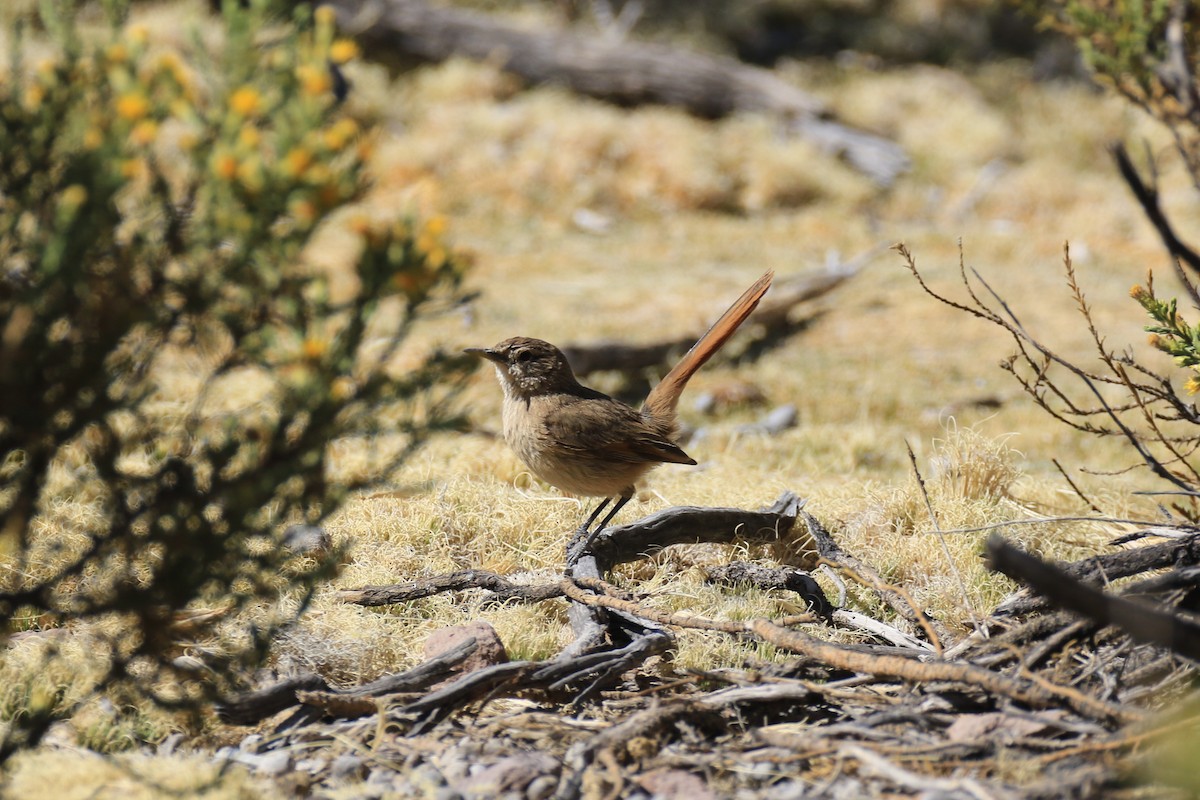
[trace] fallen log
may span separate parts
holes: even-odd
[[[821,269],[777,278],[770,293],[748,319],[746,328],[753,326],[762,332],[745,350],[758,355],[802,329],[811,318],[792,319],[791,313],[799,305],[827,294],[858,274],[881,249],[875,248],[835,269]],[[660,367],[667,367],[699,339],[703,329],[667,340],[643,344],[631,344],[621,341],[605,341],[583,344],[569,344],[561,348],[577,377],[600,371],[634,372]]]
[[[703,118],[718,118],[745,112],[774,114],[782,119],[791,132],[838,156],[882,186],[889,186],[910,167],[910,159],[897,143],[833,120],[819,100],[766,70],[725,58],[692,53],[658,44],[625,41],[596,35],[587,36],[564,30],[525,30],[475,11],[430,5],[414,0],[329,0],[342,28],[366,44],[394,54],[438,62],[454,57],[490,61],[530,83],[560,85],[580,94],[627,106],[652,103],[678,106]]]

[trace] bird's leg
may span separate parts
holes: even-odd
[[[579,543],[587,537],[592,526],[595,521],[612,500],[610,496],[600,501],[589,516],[576,530],[567,544],[567,553],[569,554],[576,549]]]
[[[579,538],[587,534],[595,521],[613,499],[609,497],[603,499],[596,507],[586,520],[577,530],[575,534],[575,538]],[[611,513],[606,521],[611,518]]]
[[[596,509],[582,526],[578,529],[567,547],[567,559],[568,565],[574,564],[578,557],[588,549],[595,539],[607,526],[615,516],[632,497],[632,493],[621,495],[599,524],[592,528],[592,524],[606,506],[611,502],[613,498],[606,498]]]

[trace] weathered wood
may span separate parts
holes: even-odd
[[[773,568],[755,564],[737,561],[707,569],[706,579],[710,582],[728,585],[748,584],[766,590],[776,589],[795,592],[805,600],[816,614],[826,618],[833,613],[834,609],[813,577],[804,571],[789,567]]]
[[[304,702],[305,697],[314,698],[316,706],[326,711],[336,707],[345,712],[350,708],[371,707],[356,703],[338,704],[329,696],[338,695],[359,701],[401,692],[423,690],[451,674],[455,666],[474,652],[477,644],[473,638],[464,641],[444,653],[402,673],[388,675],[370,683],[344,690],[331,689],[323,678],[313,675],[287,680],[263,689],[247,693],[217,705],[216,710],[220,719],[229,724],[252,725],[283,710]]]
[[[1061,567],[1066,574],[1075,579],[1088,583],[1108,582],[1162,568],[1200,565],[1200,534],[1193,534],[1185,538],[1088,557]],[[1022,589],[1008,598],[997,607],[993,615],[1000,618],[1024,615],[1041,608],[1045,605],[1045,598]]]
[[[675,544],[720,543],[767,543],[779,541],[790,534],[803,502],[791,492],[786,492],[770,508],[758,512],[732,508],[673,507],[625,525],[607,528],[596,537],[590,549],[602,571],[606,571],[619,564],[644,558]]]
[[[499,603],[511,601],[538,602],[563,595],[557,584],[533,585],[523,585],[514,583],[495,573],[482,570],[465,570],[457,572],[399,584],[369,586],[339,591],[338,597],[342,602],[371,607],[406,602],[443,593],[473,589],[488,589],[491,593],[486,601]]]
[[[798,305],[827,294],[858,274],[865,262],[877,252],[876,248],[842,268],[835,270],[822,270],[776,278],[771,291],[745,323],[745,329],[760,328],[765,338],[777,341],[804,327],[805,320],[793,320],[792,313]],[[668,366],[673,358],[678,358],[699,339],[703,332],[698,330],[693,333],[661,341],[642,344],[632,344],[621,341],[602,341],[590,343],[569,344],[561,348],[576,375],[582,377],[597,371],[633,372]]]
[[[1070,575],[1063,569],[1022,551],[1006,542],[998,535],[993,534],[987,542],[986,551],[990,567],[1032,588],[1056,606],[1063,608],[1103,625],[1113,625],[1125,631],[1132,640],[1167,647],[1187,658],[1200,661],[1200,625],[1180,615],[1126,598],[1103,592]],[[1193,589],[1197,575],[1194,570],[1191,574]]]
[[[782,117],[792,132],[841,157],[884,187],[910,168],[910,159],[897,143],[831,120],[822,102],[766,70],[725,58],[692,53],[657,44],[626,41],[595,35],[583,35],[565,30],[525,30],[478,12],[426,4],[417,0],[328,0],[337,13],[340,25],[366,45],[432,62],[457,57],[489,61],[529,82],[562,85],[577,93],[628,106],[652,103],[678,106],[706,119],[746,112],[768,113]]]

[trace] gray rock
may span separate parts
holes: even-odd
[[[460,675],[493,665],[507,662],[509,658],[503,643],[493,627],[488,623],[481,621],[474,621],[463,625],[445,627],[434,631],[427,639],[424,646],[424,658],[428,660],[440,655],[458,646],[466,639],[473,639],[477,642],[474,652],[456,666],[455,673]]]
[[[503,793],[515,791],[523,794],[529,785],[539,778],[548,775],[556,775],[560,767],[558,760],[544,753],[524,753],[502,759],[471,775],[466,779],[457,783],[455,787],[466,797],[472,800],[483,800],[497,797]]]
[[[663,800],[716,800],[716,796],[711,791],[703,779],[689,772],[676,769],[662,768],[649,771],[636,777],[635,782],[654,797]]]
[[[286,529],[283,534],[283,544],[285,548],[299,555],[309,555],[316,558],[326,555],[332,547],[332,538],[322,527],[313,525],[295,524]]]
[[[292,766],[292,759],[288,752],[280,750],[281,751],[275,751],[259,756],[259,763],[255,769],[260,774],[271,776],[276,776],[281,775],[289,771]]]
[[[295,765],[295,770],[299,772],[305,772],[311,774],[316,774],[324,771],[330,765],[326,758],[315,757],[297,761]]]
[[[367,775],[367,766],[363,759],[351,753],[344,753],[334,760],[330,769],[330,777],[336,780],[361,780]]]
[[[550,775],[543,775],[536,778],[526,786],[525,795],[528,800],[546,800],[554,795],[557,789],[559,780],[556,776]]]

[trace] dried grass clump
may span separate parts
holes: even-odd
[[[508,99],[508,84],[493,67],[454,62],[424,71],[410,84],[411,119],[407,128],[382,154],[391,178],[403,184],[430,177],[449,194],[447,201],[463,208],[482,203],[506,216],[529,214],[568,214],[582,207],[626,214],[703,210],[743,212],[804,206],[831,196],[864,200],[872,190],[868,181],[807,143],[788,136],[763,117],[743,117],[712,123],[696,119],[677,109],[648,107],[625,110],[568,96],[556,89],[535,89]]]

